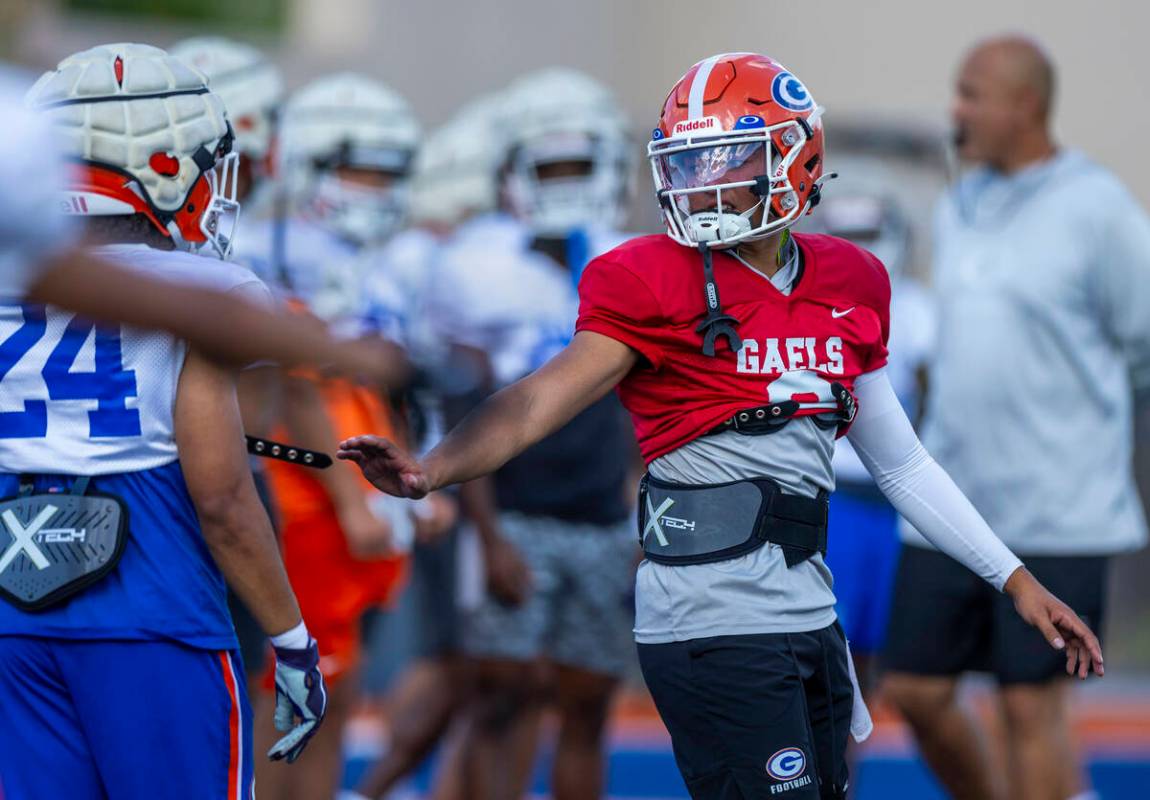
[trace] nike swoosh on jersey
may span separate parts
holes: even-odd
[[[840,312],[836,309],[832,307],[832,317],[836,319],[844,316],[852,312],[856,307],[852,307]]]

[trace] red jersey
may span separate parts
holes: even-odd
[[[830,387],[835,381],[852,391],[855,378],[886,364],[889,327],[890,282],[885,268],[872,254],[847,241],[824,235],[794,234],[802,259],[802,276],[790,294],[785,296],[763,275],[722,250],[713,252],[713,267],[724,313],[734,317],[744,346],[734,353],[725,338],[718,338],[715,358],[702,354],[702,335],[695,330],[705,314],[702,254],[659,234],[634,239],[591,261],[579,282],[580,310],[576,330],[597,332],[629,345],[646,359],[618,385],[620,399],[631,414],[644,459],[647,463],[699,437],[740,410],[790,400],[800,403],[796,416],[831,413],[838,408]]]

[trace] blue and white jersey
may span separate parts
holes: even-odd
[[[227,605],[225,583],[204,541],[178,458],[173,419],[186,345],[170,335],[123,326],[94,325],[58,308],[10,303],[0,305],[0,497],[15,496],[23,475],[28,475],[37,491],[67,490],[77,475],[92,476],[90,490],[120,497],[127,507],[129,535],[120,562],[109,574],[62,605],[32,614],[0,601],[0,634],[74,639],[171,640],[206,649],[230,649],[236,645]],[[210,258],[130,244],[99,248],[100,256],[154,277],[242,294],[249,301],[267,303],[267,288],[246,269]],[[0,546],[6,546],[5,532],[0,532]]]
[[[248,268],[275,289],[282,298],[299,300],[312,313],[330,325],[335,335],[352,339],[369,332],[369,302],[364,287],[360,248],[320,225],[305,219],[293,217],[287,220],[265,220],[244,228],[236,240],[232,259]]]
[[[0,471],[45,474],[97,475],[146,470],[177,460],[173,426],[174,403],[186,345],[168,334],[128,327],[97,325],[64,310],[9,299],[0,304]],[[266,301],[266,289],[253,275],[235,265],[187,253],[156,250],[142,245],[116,245],[95,249],[99,256],[157,278],[246,293],[258,302]]]
[[[496,388],[506,386],[542,366],[571,341],[578,312],[578,281],[587,262],[621,243],[627,237],[615,232],[575,233],[566,240],[568,267],[532,247],[532,233],[509,216],[491,215],[467,222],[444,248],[434,270],[427,311],[434,333],[447,345],[465,346],[486,352],[491,364]],[[637,453],[631,423],[613,392],[587,408],[561,429],[504,465],[493,477],[500,510],[610,527],[632,513],[623,491],[629,467]]]
[[[533,237],[527,228],[507,215],[493,214],[475,218],[460,228],[453,240],[440,252],[427,309],[438,335],[449,342],[486,351],[491,361],[497,383],[502,387],[539,368],[571,341],[579,305],[577,285],[583,269],[591,259],[614,248],[630,237],[615,231],[580,232],[569,237],[568,261],[575,266],[569,269],[561,266],[548,256],[529,247]]]
[[[46,121],[23,107],[22,95],[35,79],[0,64],[0,117],[4,122],[4,132],[0,139],[0,297],[19,297],[36,278],[46,258],[73,241],[75,234],[71,219],[57,212],[63,176],[63,166],[53,145],[55,136]]]
[[[433,287],[434,273],[443,241],[430,232],[419,228],[409,228],[398,233],[385,244],[365,251],[362,257],[370,323],[377,334],[403,346],[420,363],[435,359],[439,356],[438,342],[424,312]]]

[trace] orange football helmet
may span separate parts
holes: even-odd
[[[710,57],[692,66],[670,91],[647,149],[655,184],[669,235],[682,245],[727,248],[739,242],[767,237],[791,226],[817,203],[823,175],[824,138],[820,119],[822,111],[802,82],[782,65],[766,56],[748,53],[728,53]],[[723,194],[744,186],[760,198],[759,203],[740,213]],[[715,201],[699,211],[699,194],[713,195]]]

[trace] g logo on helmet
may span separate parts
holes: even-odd
[[[777,752],[768,759],[766,769],[769,775],[777,781],[790,781],[802,775],[806,766],[806,759],[802,750],[796,747],[787,747]]]
[[[810,109],[814,106],[813,98],[802,82],[790,72],[780,72],[774,78],[771,86],[772,98],[781,107],[788,110],[798,112]]]

